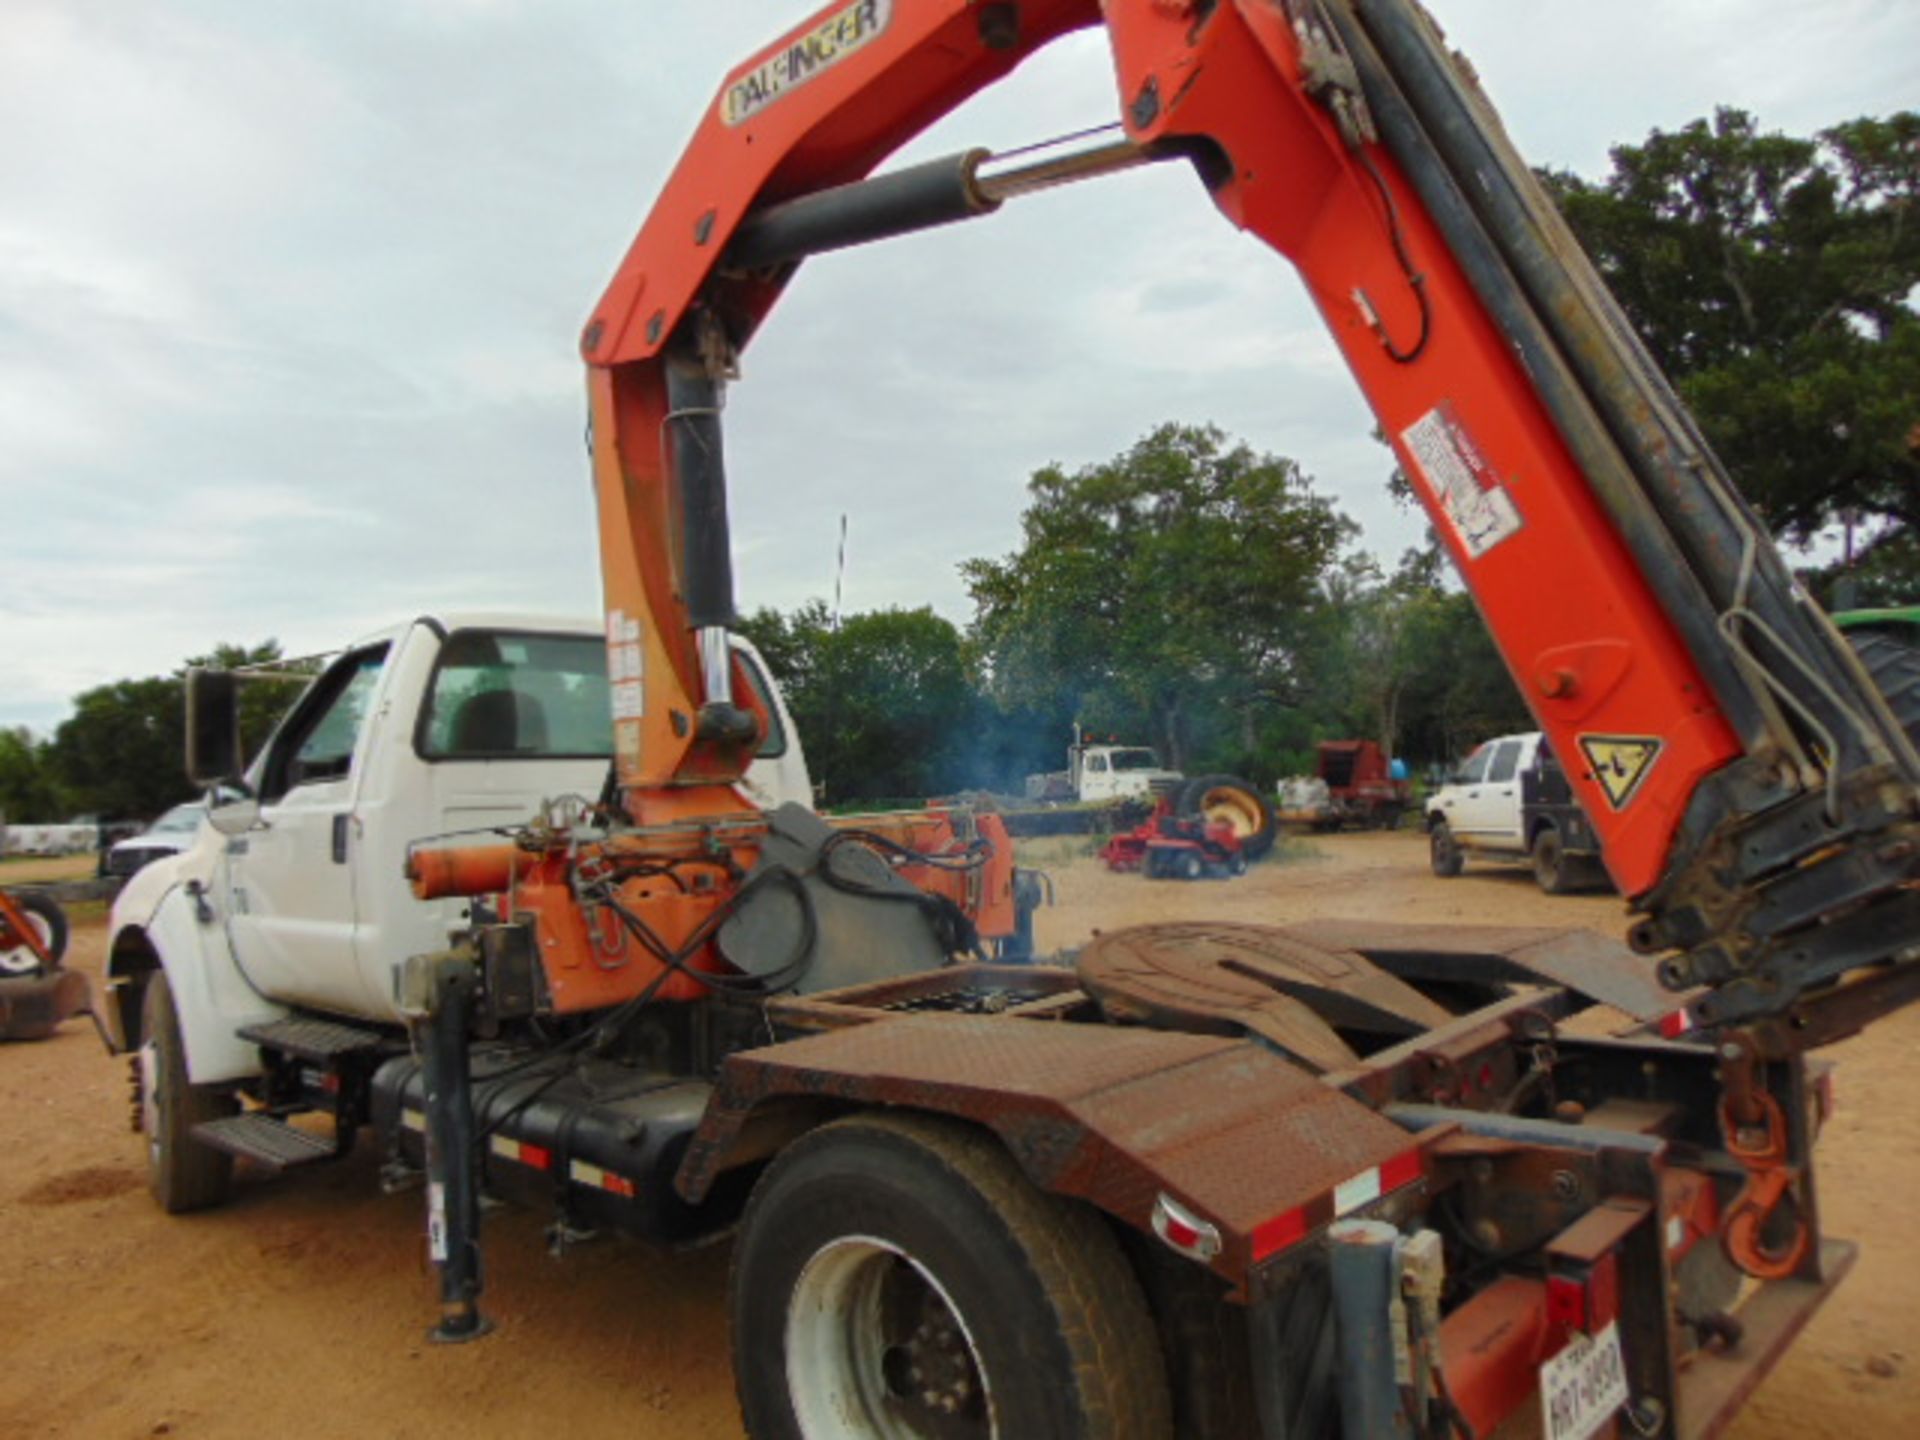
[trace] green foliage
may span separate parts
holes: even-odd
[[[1920,113],[1834,125],[1810,140],[1760,132],[1751,115],[1723,108],[1714,118],[1613,150],[1610,176],[1596,185],[1564,173],[1546,176],[1572,226],[1656,355],[1676,381],[1731,473],[1779,534],[1802,540],[1848,510],[1888,531],[1920,527],[1920,318],[1912,308],[1920,276]]]
[[[1370,738],[1417,768],[1450,762],[1490,734],[1531,728],[1533,722],[1470,597],[1443,584],[1444,560],[1435,546],[1407,552],[1393,576],[1383,576],[1371,556],[1350,557],[1326,579],[1321,641],[1307,663],[1318,680],[1317,701],[1308,711],[1315,738]],[[1286,757],[1288,773],[1310,773],[1315,758],[1310,748]]]
[[[830,805],[889,797],[930,795],[960,784],[977,704],[957,629],[930,609],[880,611],[850,616],[835,630],[824,605],[815,600],[788,616],[762,609],[739,627],[761,650],[782,687],[803,740],[813,777]]]
[[[1005,708],[1022,707],[1059,725],[1076,715],[1099,730],[1149,736],[1176,769],[1258,746],[1261,713],[1302,699],[1300,656],[1312,638],[1311,612],[1323,574],[1354,528],[1291,461],[1234,445],[1216,428],[1166,424],[1116,459],[1068,473],[1053,465],[1033,475],[1020,549],[1002,560],[973,560],[961,568],[977,608],[973,635],[986,661],[992,696]]]
[[[0,819],[17,823],[58,823],[69,811],[46,759],[47,746],[24,727],[0,729]]]
[[[117,680],[82,693],[74,699],[74,713],[59,726],[45,754],[48,771],[71,810],[96,814],[105,819],[152,819],[171,806],[194,797],[194,788],[184,773],[184,668],[172,676]],[[251,748],[258,746],[293,693],[287,686],[247,686],[241,704],[243,742]],[[279,658],[278,643],[270,641],[252,648],[227,645],[187,663],[232,668]]]

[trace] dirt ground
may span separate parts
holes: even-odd
[[[106,1059],[88,1028],[72,1022],[52,1041],[0,1048],[0,1437],[412,1437],[566,1435],[570,1439],[739,1440],[723,1310],[727,1247],[667,1258],[609,1241],[548,1258],[536,1217],[496,1212],[487,1222],[489,1340],[456,1349],[425,1344],[433,1297],[418,1194],[382,1196],[366,1153],[333,1168],[243,1184],[234,1203],[207,1215],[167,1220],[144,1191],[125,1062]],[[1920,1108],[1900,1100],[1920,1074],[1920,1009],[1837,1048],[1840,1106],[1821,1147],[1827,1231],[1867,1242],[1861,1264],[1731,1432],[1736,1440],[1810,1440],[1920,1434],[1920,1241],[1906,1200],[1920,1191]],[[1237,881],[1180,885],[1107,874],[1058,845],[1049,861],[1060,903],[1040,917],[1043,946],[1077,943],[1093,929],[1174,917],[1277,921],[1324,915],[1402,920],[1571,925],[1619,934],[1622,909],[1613,897],[1544,897],[1521,872],[1474,868],[1454,882],[1430,877],[1417,835],[1316,838]],[[97,919],[77,926],[73,963],[97,975],[105,929]]]

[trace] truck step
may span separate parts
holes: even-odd
[[[387,1042],[380,1032],[332,1021],[302,1018],[291,1018],[242,1027],[237,1032],[239,1038],[311,1063],[329,1065],[346,1056],[377,1051]]]
[[[196,1140],[239,1157],[252,1160],[275,1171],[332,1158],[337,1154],[336,1146],[329,1140],[300,1131],[269,1115],[250,1111],[237,1116],[201,1123],[193,1127],[192,1134]]]

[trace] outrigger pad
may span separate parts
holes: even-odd
[[[0,980],[0,1040],[35,1040],[47,1037],[66,1019],[90,1009],[90,991],[86,978],[78,972],[62,968],[57,968],[38,977]]]
[[[804,995],[941,967],[948,960],[920,904],[922,892],[901,877],[875,852],[854,842],[836,847],[830,859],[837,879],[854,889],[838,888],[821,875],[821,850],[837,831],[808,809],[789,802],[768,814],[769,829],[753,874],[778,865],[798,875],[810,898],[817,926],[810,959],[792,991]],[[762,883],[722,926],[716,942],[727,961],[748,974],[770,976],[790,967],[805,929],[801,904],[789,885]]]

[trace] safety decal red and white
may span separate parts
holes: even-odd
[[[596,1188],[624,1198],[635,1198],[638,1186],[629,1178],[579,1160],[573,1160],[569,1166],[569,1177],[574,1183]]]
[[[490,1138],[489,1147],[493,1154],[540,1170],[549,1170],[552,1165],[552,1153],[548,1149],[496,1134]]]
[[[1346,1179],[1325,1195],[1273,1217],[1255,1228],[1252,1237],[1252,1258],[1257,1264],[1302,1240],[1308,1233],[1421,1179],[1424,1173],[1424,1153],[1417,1147]]]

